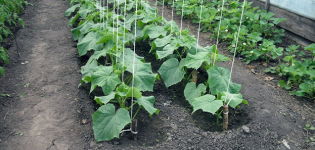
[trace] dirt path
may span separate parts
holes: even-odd
[[[90,134],[90,127],[79,124],[82,117],[80,114],[81,106],[80,101],[87,101],[88,97],[85,93],[77,89],[80,79],[78,59],[76,53],[76,49],[72,47],[73,43],[71,39],[70,28],[67,27],[67,19],[63,16],[64,12],[68,7],[67,1],[59,0],[31,0],[32,6],[28,6],[24,15],[22,16],[25,21],[25,28],[18,31],[16,35],[21,54],[20,60],[15,53],[16,46],[14,45],[10,48],[11,63],[7,67],[7,72],[5,77],[0,78],[0,93],[9,94],[11,97],[0,97],[0,149],[5,150],[18,150],[73,149],[78,150],[85,148],[84,134]]]

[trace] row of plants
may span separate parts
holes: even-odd
[[[270,62],[271,61],[278,62],[276,66],[267,69],[266,72],[277,74],[285,79],[278,82],[279,86],[291,91],[290,93],[297,96],[306,97],[309,99],[314,99],[315,92],[314,71],[314,44],[308,46],[301,50],[298,46],[292,45],[286,48],[276,46],[282,42],[281,40],[284,35],[284,30],[276,27],[276,25],[283,21],[283,18],[275,18],[273,13],[262,10],[251,6],[251,3],[245,3],[244,20],[240,32],[239,43],[236,53],[240,56],[248,63],[258,60]],[[235,35],[239,22],[239,18],[241,14],[242,1],[238,0],[226,0],[223,9],[222,8],[222,1],[218,0],[205,1],[195,0],[164,0],[164,4],[174,7],[178,15],[183,15],[186,19],[191,19],[193,23],[200,23],[201,31],[207,31],[212,33],[211,37],[228,43],[228,50],[234,50],[235,42]],[[219,31],[218,30],[221,16],[220,15],[222,9],[222,20]],[[218,31],[220,33],[218,38],[217,36]]]
[[[307,98],[314,101],[315,99],[315,44],[312,44],[304,47],[304,51],[300,49],[298,45],[292,45],[286,48],[284,55],[285,55],[276,66],[267,68],[265,71],[270,73],[277,74],[285,80],[280,80],[278,83],[279,86],[285,88],[283,89],[290,90],[291,95],[294,95]]]
[[[98,1],[92,0],[70,0],[72,7],[65,12],[65,16],[72,16],[69,23],[75,27],[72,31],[73,39],[78,41],[77,45],[79,56],[89,56],[87,63],[82,67],[81,72],[83,76],[81,81],[90,85],[90,93],[94,92],[95,98],[95,102],[101,106],[92,114],[94,137],[98,141],[110,140],[114,138],[118,138],[120,134],[126,126],[131,125],[133,120],[136,119],[137,114],[142,107],[148,112],[150,116],[159,112],[154,106],[155,98],[152,96],[144,96],[142,92],[149,91],[153,91],[154,82],[157,78],[157,74],[153,73],[151,67],[150,63],[145,62],[144,58],[135,54],[132,49],[135,38],[132,33],[133,21],[137,18],[133,14],[121,22],[122,15],[116,14],[113,7],[107,10],[105,16],[100,12],[104,10]],[[130,11],[133,7],[131,2],[125,10]],[[110,6],[119,1],[111,1]],[[116,17],[119,17],[119,21],[116,23]],[[135,112],[131,111],[135,108],[137,109]],[[134,87],[131,86],[133,81]],[[127,27],[124,30],[123,26]],[[132,100],[136,101],[133,104]]]
[[[3,46],[4,42],[7,37],[13,34],[12,31],[15,27],[23,26],[24,24],[23,20],[18,16],[19,14],[23,12],[24,6],[28,3],[24,0],[0,0],[0,76],[4,75],[5,70],[4,69],[1,65],[3,65],[9,63],[9,57],[7,51]]]
[[[235,38],[238,28],[242,7],[243,1],[237,0],[225,0],[224,6],[222,8],[222,0],[216,0],[163,0],[165,5],[169,5],[175,8],[177,14],[181,15],[185,18],[192,20],[193,23],[200,23],[201,31],[206,31],[212,33],[211,38],[226,42],[228,45],[228,50],[232,52],[234,49],[236,40]],[[276,27],[276,25],[283,21],[283,18],[276,18],[273,13],[262,10],[251,6],[251,2],[246,2],[245,7],[243,20],[240,32],[238,48],[236,52],[239,56],[242,56],[247,63],[257,60],[267,60],[265,61],[276,60],[283,52],[283,48],[275,46],[283,41],[280,41],[284,35],[284,30]],[[222,16],[221,23],[220,25],[221,12],[222,10]]]
[[[180,31],[175,22],[166,20],[160,16],[155,15],[156,10],[150,6],[147,2],[139,0],[134,0],[118,1],[120,0],[107,1],[109,7],[102,6],[99,0],[70,0],[71,7],[64,14],[71,17],[69,24],[73,26],[72,32],[74,40],[78,41],[77,46],[78,52],[80,56],[88,57],[88,62],[81,68],[82,78],[82,83],[90,84],[90,91],[96,95],[94,99],[100,106],[92,117],[94,135],[97,141],[110,140],[117,137],[128,127],[132,127],[138,113],[143,108],[148,112],[150,116],[159,112],[154,106],[154,96],[144,96],[143,92],[152,92],[155,81],[162,79],[167,88],[180,82],[186,85],[184,91],[185,98],[193,108],[193,112],[199,110],[213,114],[217,116],[221,116],[224,107],[226,120],[228,113],[228,107],[236,108],[242,103],[247,103],[240,93],[241,86],[237,83],[233,83],[230,78],[230,72],[228,69],[216,66],[215,62],[230,60],[217,52],[216,46],[202,47],[196,44],[196,39],[189,34],[189,31],[185,30]],[[155,56],[157,62],[163,62],[160,66],[156,73],[153,72],[150,63],[145,62],[145,58],[141,57],[136,54],[143,52]],[[143,46],[149,44],[149,48]]]

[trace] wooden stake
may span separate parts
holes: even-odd
[[[223,130],[227,130],[228,128],[228,117],[229,109],[228,105],[225,104],[223,107]]]
[[[135,119],[132,121],[133,125],[132,128],[133,126],[132,130],[132,134],[133,140],[137,140],[138,138],[137,134],[138,136],[138,129],[137,131],[138,125],[138,121],[139,120]]]

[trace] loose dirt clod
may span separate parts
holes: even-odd
[[[286,148],[291,149],[288,143],[284,138],[282,141],[282,142]]]
[[[243,124],[242,128],[245,133],[250,133],[250,130],[248,126],[244,125]]]
[[[82,119],[81,123],[84,125],[88,123],[87,119]]]

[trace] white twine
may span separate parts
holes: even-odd
[[[119,4],[117,1],[117,9],[116,24],[116,65],[118,61],[117,53],[119,53],[118,51],[119,49],[118,47],[119,43],[118,45],[119,39],[118,35],[120,34],[118,34],[119,30],[119,26],[118,22],[119,18]]]
[[[112,1],[115,2],[113,4],[112,17],[112,25],[113,23],[112,28],[113,40],[115,36],[115,27],[114,29],[115,25],[115,21],[114,17],[115,13],[116,1],[117,0]],[[117,43],[116,42],[116,44],[117,44]],[[116,47],[117,47],[117,46],[116,45]]]
[[[104,0],[101,0],[101,6],[102,10],[101,15],[102,13],[102,20],[101,18],[102,22],[102,28],[105,29],[105,25],[103,24],[105,24],[105,20],[104,15],[105,17],[105,11],[104,13],[105,8],[103,6],[105,2]]]
[[[126,24],[126,6],[127,0],[125,0],[124,5],[124,15],[123,13],[124,18],[123,31],[124,29],[123,34],[123,43],[122,56],[123,60],[122,61],[122,65],[124,68],[125,64],[125,55],[124,57],[125,53],[125,46],[126,32],[125,34],[126,30],[125,32]],[[122,76],[122,82],[124,82],[124,71],[123,69]]]
[[[216,49],[218,49],[219,38],[220,34],[220,30],[222,21],[223,13],[224,8],[225,0],[223,0],[222,3],[220,11],[220,17],[219,24],[217,32],[216,45]],[[213,61],[213,65],[215,65],[216,61],[216,55],[215,53]]]
[[[173,22],[174,18],[174,1],[176,0],[173,0],[172,3],[172,9],[171,16],[172,14],[171,19]],[[171,21],[171,32],[172,34],[173,23]]]
[[[244,0],[242,7],[241,17],[239,23],[239,25],[236,38],[236,43],[235,45],[232,63],[230,71],[230,74],[228,83],[227,92],[229,92],[229,89],[231,81],[233,70],[235,60],[236,52],[238,46],[238,42],[241,28],[242,24],[243,17],[245,8],[246,0]],[[231,101],[231,98],[229,98],[229,100],[227,104],[228,106]],[[226,95],[224,102],[226,101],[227,97]]]
[[[135,16],[136,16],[134,27],[135,25],[134,29],[135,27],[134,32],[134,44],[133,42],[134,46],[133,49],[134,53],[133,58],[132,73],[132,90],[131,105],[131,118],[133,118],[133,113],[134,97],[134,85],[135,69],[135,64],[136,52],[135,54],[136,48],[136,44],[137,28],[137,18],[138,6],[137,2],[138,4],[138,0],[134,0],[136,1]],[[132,124],[131,122],[130,129],[133,134],[132,128]]]
[[[106,0],[106,5],[107,9],[106,12],[107,10],[106,15],[106,19],[108,22],[109,17],[108,19],[109,9],[109,4],[108,0]],[[106,26],[107,28],[107,23]]]
[[[155,17],[157,17],[158,7],[158,0],[156,0],[155,3],[156,9],[155,13]]]
[[[201,0],[200,12],[199,17],[198,31],[197,36],[196,48],[196,52],[197,54],[197,49],[199,46],[200,31],[201,27],[201,22],[203,7],[203,0]]]
[[[165,0],[163,0],[162,3],[162,14],[161,12],[162,16],[163,18],[164,16],[164,9],[165,5],[164,7],[165,3]]]
[[[99,1],[98,6],[99,4],[99,10],[100,14],[99,15],[100,19],[100,23],[103,23],[102,16],[102,9],[103,11],[102,5],[102,1],[103,0]],[[103,29],[102,25],[101,28]]]
[[[183,24],[183,18],[184,8],[184,4],[185,0],[182,0],[182,7],[181,16],[180,29],[180,37],[181,39],[181,35]]]

